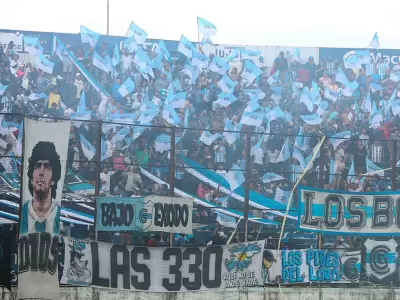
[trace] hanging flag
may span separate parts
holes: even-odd
[[[130,77],[128,77],[123,83],[118,90],[118,91],[122,97],[124,97],[129,94],[133,93],[135,89],[135,85]]]
[[[191,62],[193,66],[194,66],[201,70],[207,68],[207,67],[209,63],[209,57],[203,54],[198,51],[193,51],[192,54]]]
[[[120,62],[120,50],[118,45],[116,42],[114,49],[112,60],[112,62],[114,66],[118,65]]]
[[[210,22],[200,17],[197,17],[198,31],[203,34],[209,36],[213,36],[216,34],[217,30],[217,28]]]
[[[290,159],[289,139],[288,137],[287,137],[282,147],[279,155],[276,160],[276,162],[282,162],[287,160]]]
[[[265,114],[264,113],[254,112],[244,112],[240,121],[240,123],[245,124],[250,126],[254,126],[258,127],[261,126],[262,123],[265,116]]]
[[[0,96],[2,96],[5,92],[7,89],[8,85],[4,85],[4,86],[0,84]]]
[[[318,125],[324,120],[321,117],[314,113],[315,114],[307,115],[300,115],[304,122],[310,125]]]
[[[36,56],[36,67],[44,72],[49,74],[52,75],[54,66],[55,64],[52,62],[42,54]]]
[[[80,100],[77,108],[77,112],[78,114],[80,113],[84,113],[86,110],[86,103],[85,90],[83,90],[81,94]]]
[[[232,94],[230,93],[226,93],[222,92],[222,93],[218,95],[218,100],[214,102],[217,104],[218,104],[223,107],[226,107],[230,105],[235,102],[238,98]]]
[[[96,148],[81,134],[80,133],[81,148],[85,157],[90,161],[91,160],[92,160],[96,153]]]
[[[380,49],[379,38],[377,34],[377,31],[374,35],[374,36],[371,42],[370,43],[369,48],[372,48],[378,50]]]
[[[182,34],[177,50],[179,52],[186,56],[186,57],[190,59],[195,51],[197,51],[194,45],[183,35]]]
[[[93,66],[94,66],[102,70],[106,73],[109,73],[110,71],[109,65],[106,58],[102,58],[95,50],[93,53],[93,58],[92,62]]]
[[[261,69],[254,64],[254,63],[247,59],[244,65],[244,68],[241,75],[242,78],[247,80],[249,84],[253,82],[258,76],[262,74],[262,73]]]
[[[135,41],[140,45],[144,44],[147,38],[147,34],[144,30],[139,27],[133,22],[131,22],[127,32],[126,37],[134,37]]]
[[[209,69],[211,71],[217,73],[221,75],[225,75],[226,72],[230,69],[230,65],[224,61],[224,60],[217,56],[214,56],[210,64]]]
[[[84,26],[81,25],[80,27],[80,31],[81,39],[82,43],[89,43],[92,48],[96,48],[95,47],[100,37],[100,34],[90,30]]]

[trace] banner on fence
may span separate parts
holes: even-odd
[[[197,291],[202,290],[247,287],[262,285],[261,270],[263,241],[218,246],[185,248],[150,248],[111,244],[99,242],[77,240],[65,238],[65,257],[64,270],[61,283],[86,286],[94,286],[127,290],[137,290],[155,292]]]
[[[301,187],[299,190],[299,204],[300,202],[298,228],[304,230],[316,232],[340,233],[350,235],[372,235],[376,236],[399,235],[400,219],[400,192],[366,193],[357,193],[341,192]]]
[[[23,178],[22,197],[21,201],[22,205],[20,221],[19,259],[18,292],[18,299],[59,299],[60,295],[58,279],[58,260],[59,244],[61,200],[68,149],[70,126],[70,121],[54,122],[40,122],[29,119],[24,119],[24,157],[22,174]]]
[[[352,283],[359,282],[361,266],[361,251],[347,251],[343,249],[317,250],[319,249],[308,249],[304,250],[284,250],[280,251],[270,250],[264,250],[263,255],[263,264],[262,268],[264,284],[298,284],[311,282],[314,283]]]
[[[96,230],[101,231],[159,231],[163,232],[192,234],[192,222],[193,200],[192,198],[153,196],[134,198],[130,197],[124,198],[117,198],[113,199],[102,197],[96,197],[97,216],[96,221]]]

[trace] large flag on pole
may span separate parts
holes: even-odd
[[[216,34],[217,30],[216,26],[214,25],[210,22],[200,17],[197,17],[198,29],[199,32],[202,33],[207,36],[213,36]]]
[[[95,48],[96,45],[98,40],[99,40],[100,34],[93,31],[92,31],[84,26],[81,25],[80,28],[81,39],[82,43],[89,43],[92,48]]]
[[[131,22],[127,32],[126,37],[132,37],[132,35],[137,43],[138,44],[144,44],[147,38],[147,33],[133,22]]]

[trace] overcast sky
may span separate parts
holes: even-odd
[[[390,0],[371,1],[349,0],[322,1],[316,0],[282,0],[278,1],[270,0],[203,0],[199,1],[187,0],[110,0],[110,35],[125,35],[130,22],[133,21],[148,33],[149,38],[158,38],[179,40],[182,33],[192,41],[197,41],[197,16],[207,19],[217,27],[217,35],[211,40],[218,44],[255,45],[277,45],[323,47],[367,47],[376,31],[378,34],[381,48],[400,48],[400,1]],[[106,22],[107,0],[3,0],[0,28],[39,31],[79,33],[79,25],[84,25],[94,31],[106,34]]]

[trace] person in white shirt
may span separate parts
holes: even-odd
[[[77,89],[76,98],[76,99],[80,99],[82,90],[84,89],[84,84],[80,73],[76,73],[74,85],[75,85]]]
[[[100,175],[101,188],[100,193],[107,195],[105,196],[110,196],[110,183],[111,175],[115,172],[110,172],[107,166],[106,165],[103,169],[103,171]]]

